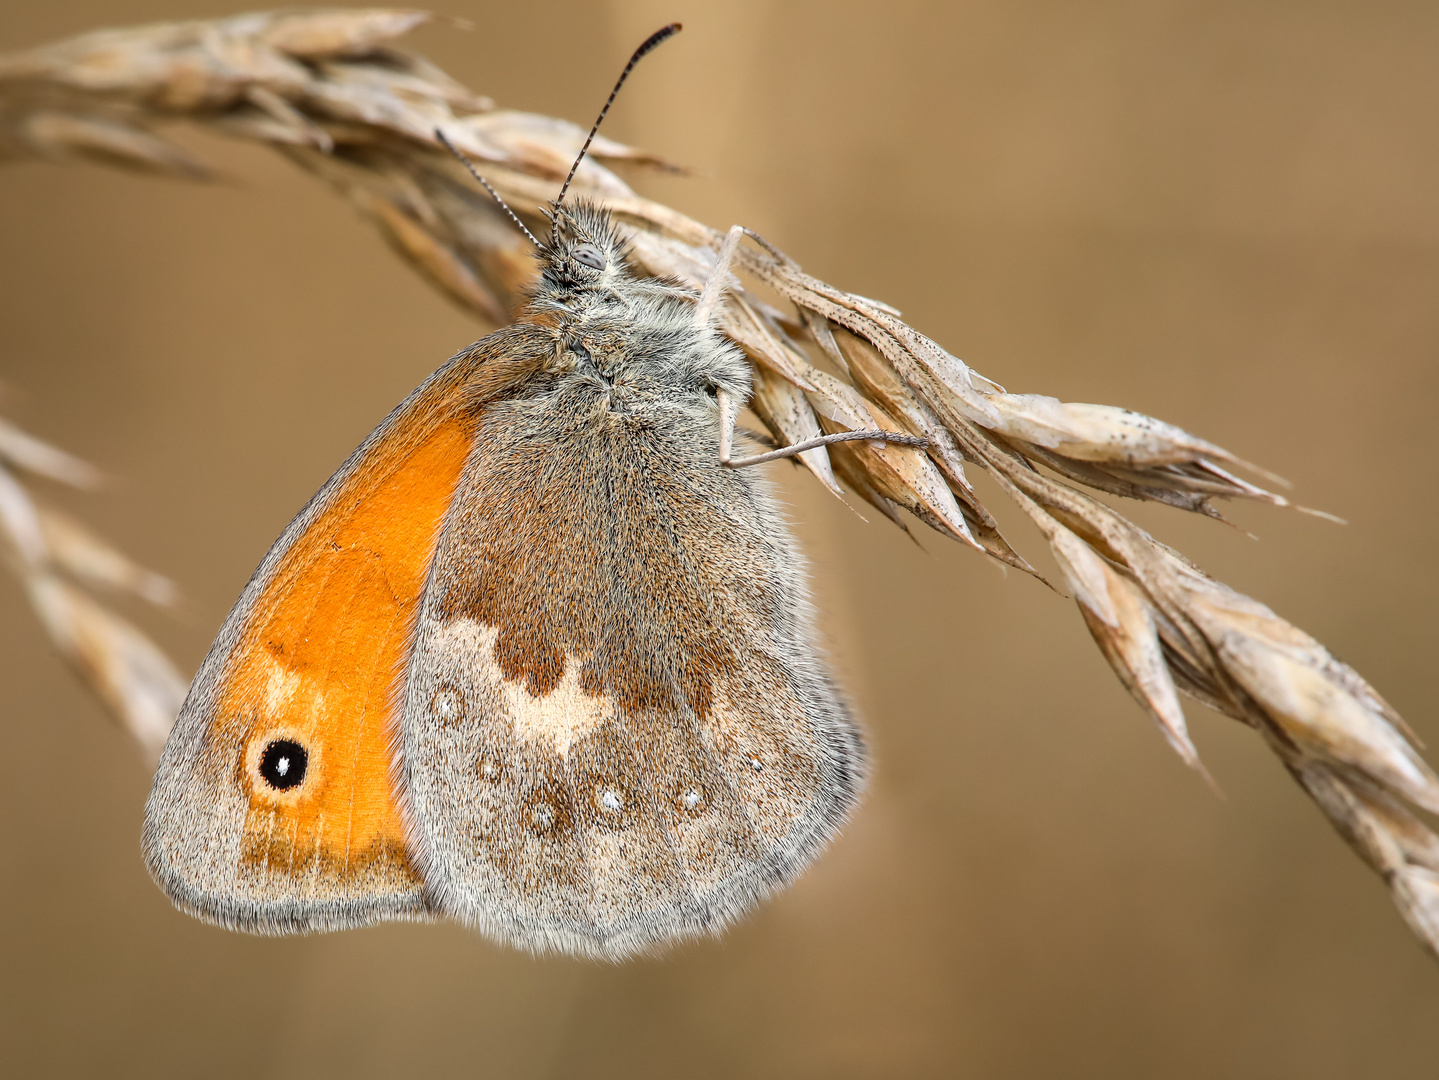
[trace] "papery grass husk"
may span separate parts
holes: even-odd
[[[42,625],[60,652],[94,691],[149,761],[156,762],[185,694],[187,681],[161,649],[138,627],[89,594],[88,590],[131,595],[159,606],[172,606],[178,593],[171,581],[136,564],[84,525],[41,501],[21,477],[39,477],[81,488],[92,488],[100,482],[99,471],[0,419],[0,555],[20,580]]]
[[[1179,701],[1181,692],[1255,729],[1339,832],[1383,879],[1406,921],[1429,951],[1439,956],[1439,835],[1405,805],[1439,813],[1439,779],[1418,754],[1403,720],[1360,676],[1266,607],[1216,581],[1084,489],[1218,517],[1215,499],[1245,499],[1290,506],[1267,473],[1179,427],[1128,410],[1005,391],[904,322],[895,308],[821,282],[761,237],[750,235],[721,324],[755,366],[753,412],[782,446],[829,432],[875,427],[923,436],[928,448],[853,442],[805,452],[799,460],[832,492],[848,491],[906,529],[905,514],[997,561],[1033,573],[970,486],[967,470],[985,469],[1040,529],[1095,641],[1117,674],[1187,764],[1201,768]],[[534,232],[584,138],[584,129],[563,120],[503,110],[392,42],[433,16],[418,10],[290,11],[104,31],[0,59],[0,159],[85,160],[193,180],[212,175],[206,165],[164,137],[163,127],[180,121],[274,148],[348,199],[426,279],[485,323],[502,324],[521,304],[535,267],[527,241],[435,138],[437,128],[468,156]],[[0,472],[0,521],[38,610],[54,636],[143,744],[152,747],[180,699],[176,680],[104,610],[55,573],[154,594],[154,579],[48,525],[10,472]],[[723,233],[635,193],[607,164],[673,168],[656,157],[600,137],[576,175],[573,192],[608,207],[629,235],[635,269],[700,287],[714,266]],[[0,422],[0,465],[82,482],[84,468]],[[782,311],[743,286],[748,280],[790,306]]]

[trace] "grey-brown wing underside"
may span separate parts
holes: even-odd
[[[835,831],[857,796],[862,770],[860,739],[813,644],[799,560],[757,478],[719,468],[695,431],[611,432],[540,425],[520,401],[489,409],[439,544],[412,654],[403,713],[403,760],[413,854],[421,861],[428,905],[519,946],[615,958],[724,926],[766,893],[795,876]]]

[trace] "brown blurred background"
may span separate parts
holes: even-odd
[[[12,579],[0,576],[0,819],[9,824],[0,876],[0,1038],[9,1075],[675,1077],[1433,1077],[1439,1067],[1439,970],[1410,937],[1384,893],[1257,741],[1230,721],[1191,708],[1195,735],[1224,799],[1184,768],[1111,676],[1070,603],[931,534],[920,548],[883,522],[866,525],[795,471],[780,466],[842,670],[866,717],[878,767],[867,806],[811,873],[725,938],[622,967],[528,958],[450,926],[392,926],[311,939],[257,940],[212,929],[175,912],[146,876],[136,843],[149,773],[45,642]],[[1170,511],[1135,515],[1202,565],[1315,634],[1375,684],[1435,744],[1435,485],[1439,459],[1439,5],[1420,1],[767,3],[763,0],[453,3],[475,31],[428,28],[409,43],[503,104],[588,122],[631,46],[667,19],[688,29],[640,68],[607,132],[696,167],[695,179],[633,178],[640,189],[716,226],[751,224],[825,279],[900,306],[910,321],[1009,389],[1133,407],[1177,423],[1293,479],[1299,499],[1350,519],[1347,528],[1268,508],[1236,507],[1244,533]],[[192,671],[247,576],[291,515],[394,403],[481,328],[429,290],[329,191],[264,150],[192,140],[233,182],[190,186],[80,167],[0,168],[0,366],[6,415],[122,478],[98,496],[54,497],[182,586],[189,602],[178,620],[133,612]],[[7,0],[0,49],[20,49],[103,25],[233,13],[232,4],[167,0]],[[1034,555],[1039,539],[1008,514],[1013,538]]]

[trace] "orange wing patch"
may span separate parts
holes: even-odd
[[[296,540],[261,593],[220,688],[216,735],[221,745],[243,746],[237,780],[250,801],[241,844],[242,876],[287,877],[292,887],[307,878],[324,891],[416,888],[420,881],[406,854],[404,830],[391,779],[391,748],[398,736],[392,707],[408,656],[409,635],[445,513],[456,488],[469,449],[473,420],[463,414],[430,431],[409,453],[369,469]]]
[[[260,932],[327,930],[424,913],[424,885],[409,853],[394,765],[414,627],[438,541],[473,445],[477,424],[490,403],[542,369],[555,352],[548,338],[522,327],[495,333],[453,358],[396,408],[283,533],[233,609],[182,706],[147,802],[143,845],[148,869],[181,908],[225,925]]]

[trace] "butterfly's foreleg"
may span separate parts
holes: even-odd
[[[702,291],[694,312],[694,321],[697,326],[708,326],[724,293],[727,280],[730,276],[729,268],[739,243],[746,231],[743,226],[733,225],[727,234],[718,253],[715,266]]]

